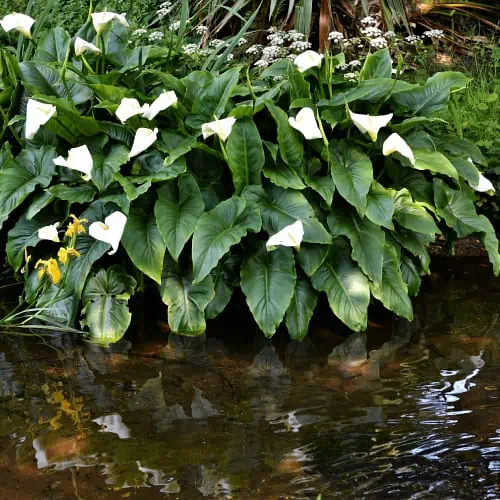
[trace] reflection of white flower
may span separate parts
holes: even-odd
[[[120,211],[116,211],[106,217],[104,223],[99,221],[91,224],[89,228],[89,235],[97,240],[102,241],[111,245],[113,250],[109,252],[109,256],[115,254],[118,248],[128,218]]]
[[[319,139],[323,138],[321,132],[318,126],[314,112],[311,108],[305,107],[297,114],[295,118],[291,117],[288,119],[290,126],[302,133],[307,140]]]
[[[102,428],[99,432],[104,432],[113,433],[118,435],[120,439],[128,439],[130,436],[130,430],[126,424],[124,424],[121,415],[117,414],[113,414],[96,418],[96,419],[91,420],[101,426]]]
[[[95,29],[98,34],[102,34],[105,30],[107,26],[112,20],[116,20],[125,27],[128,27],[129,25],[126,19],[126,14],[119,14],[111,12],[100,12],[96,13],[91,14],[93,24]]]
[[[202,124],[202,128],[203,138],[205,139],[213,135],[217,135],[222,142],[226,141],[229,136],[236,121],[237,118],[231,117],[220,120],[215,119],[215,121]]]
[[[132,149],[129,154],[129,159],[138,155],[150,147],[157,139],[158,128],[156,128],[153,130],[146,128],[139,128],[136,132],[133,144]]]
[[[35,21],[34,19],[27,15],[19,13],[14,13],[6,15],[3,19],[0,20],[0,24],[5,32],[8,32],[12,30],[15,30],[19,32],[27,38],[31,39],[31,28]]]
[[[492,194],[496,191],[493,185],[490,180],[486,178],[483,174],[479,172],[479,179],[478,183],[473,183],[469,181],[468,181],[470,186],[476,191],[481,192],[486,192],[490,194]],[[468,160],[473,166],[474,164],[471,158],[469,156]]]
[[[297,56],[294,60],[294,62],[300,72],[304,72],[311,68],[316,67],[320,67],[322,63],[324,56],[312,50],[308,50]]]
[[[78,36],[75,40],[74,45],[75,54],[77,57],[80,56],[88,51],[89,51],[95,54],[99,54],[102,52],[101,51],[98,47],[91,43],[86,41],[83,39],[79,37]]]
[[[302,241],[304,233],[302,221],[299,220],[294,223],[287,226],[277,233],[271,236],[266,243],[266,248],[269,250],[273,250],[277,246],[295,247],[298,250]]]
[[[349,110],[350,117],[354,124],[363,134],[368,133],[368,134],[374,143],[377,140],[378,132],[381,128],[385,127],[393,117],[392,113],[386,115],[376,116],[357,114]]]
[[[408,159],[412,165],[415,165],[415,158],[412,150],[403,138],[397,133],[393,133],[384,141],[383,148],[383,155],[388,156],[395,152],[397,152]]]
[[[66,167],[73,170],[84,173],[83,180],[90,180],[92,176],[91,174],[93,165],[93,161],[92,156],[87,146],[84,145],[79,147],[70,149],[68,152],[68,158],[64,159],[61,155],[53,160],[54,164]]]
[[[55,223],[41,228],[38,231],[38,238],[41,240],[47,240],[52,241],[57,243],[60,242],[57,229],[60,224],[59,223]]]
[[[146,104],[143,107],[144,111],[142,115],[145,119],[151,120],[155,118],[157,114],[163,111],[172,106],[176,107],[178,99],[174,91],[164,91],[151,104],[152,105]]]
[[[39,102],[33,99],[29,99],[27,105],[25,128],[25,135],[26,139],[33,139],[35,135],[38,131],[41,125],[47,124],[51,117],[55,115],[57,109],[54,105]]]

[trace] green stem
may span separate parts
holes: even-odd
[[[81,58],[83,63],[87,70],[88,70],[89,74],[95,74],[95,73],[90,65],[82,53]]]

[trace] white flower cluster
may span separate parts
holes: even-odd
[[[199,48],[197,44],[192,43],[183,46],[183,52],[188,55],[192,55],[196,53],[197,53]]]
[[[349,40],[344,41],[343,46],[344,49],[347,49],[351,47],[358,48],[363,48],[363,41],[358,37],[354,37]]]
[[[408,44],[413,45],[415,45],[422,40],[421,39],[419,36],[415,35],[410,35],[406,37],[405,36],[405,40]]]
[[[226,43],[222,40],[218,39],[214,39],[209,42],[209,47],[213,48],[217,48]]]
[[[281,31],[276,31],[267,36],[267,41],[268,39],[272,46],[281,46],[285,43],[286,39],[286,33]]]
[[[242,38],[239,39],[237,43],[237,46],[241,46],[244,45],[248,43],[248,40],[242,37]]]
[[[433,39],[433,38],[438,39],[442,38],[443,36],[443,30],[436,29],[432,29],[432,30],[425,31],[423,34],[423,36]]]
[[[208,32],[208,27],[204,25],[198,25],[195,29],[195,31],[196,35],[201,36]]]
[[[301,41],[305,40],[305,35],[302,33],[295,30],[291,30],[287,32],[286,31],[286,36],[287,40],[292,42]]]
[[[370,46],[377,50],[380,49],[387,47],[387,40],[383,37],[378,37],[370,40]]]
[[[395,32],[391,30],[388,31],[384,33],[384,35],[385,38],[391,40],[395,38],[397,36]]]
[[[254,65],[256,67],[264,68],[268,66],[269,66],[270,62],[269,61],[262,59],[260,59],[256,61]]]
[[[290,45],[289,49],[300,53],[305,51],[311,48],[312,46],[313,45],[309,42],[305,41],[295,41],[290,44]]]
[[[347,64],[352,68],[356,68],[361,66],[361,61],[360,61],[356,59],[351,61]]]
[[[147,34],[147,30],[148,29],[140,28],[136,30],[132,33],[132,36],[137,37],[143,36],[143,35]]]
[[[358,74],[353,72],[349,72],[344,74],[344,79],[348,81],[357,81],[358,77]]]
[[[344,40],[344,36],[341,32],[335,31],[331,31],[328,36],[328,40],[329,40],[335,43],[339,43],[343,41]]]
[[[161,41],[164,37],[164,36],[163,32],[159,31],[154,31],[149,34],[148,38],[150,42],[156,42]]]
[[[263,46],[260,44],[255,44],[248,48],[245,53],[249,55],[259,54],[262,50]]]
[[[180,21],[175,21],[169,25],[169,30],[172,31],[178,31],[180,27]]]
[[[369,26],[368,27],[361,29],[361,33],[364,35],[368,38],[377,38],[383,36],[383,32],[379,29],[375,27]]]
[[[376,24],[376,19],[370,16],[363,17],[360,21],[363,26],[375,26]]]

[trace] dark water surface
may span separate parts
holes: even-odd
[[[0,335],[0,499],[98,499],[213,498],[276,499],[329,498],[500,499],[500,282],[491,278],[489,268],[477,261],[456,261],[451,268],[431,276],[415,304],[416,318],[412,324],[375,313],[368,334],[350,335],[327,315],[313,324],[310,339],[300,344],[279,335],[270,343],[256,334],[247,316],[226,317],[212,327],[205,339],[168,338],[153,320],[140,339],[132,337],[106,349],[63,335],[47,339]]]

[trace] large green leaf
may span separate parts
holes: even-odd
[[[177,261],[182,250],[194,231],[199,218],[204,211],[204,201],[196,181],[192,175],[188,174],[183,174],[175,180],[166,182],[158,191],[159,198],[155,205],[155,214],[158,226],[169,251],[174,260]]]
[[[370,287],[373,296],[382,302],[386,308],[410,321],[413,321],[413,310],[411,301],[408,295],[408,288],[403,278],[400,267],[400,260],[394,246],[387,244],[383,252],[383,268],[382,279],[380,283],[372,283]]]
[[[55,27],[45,33],[40,40],[35,53],[34,60],[44,63],[55,63],[53,62],[64,63],[71,39],[68,33],[63,28]]]
[[[429,244],[435,240],[435,235],[416,232],[403,229],[399,229],[398,231],[391,233],[398,243],[412,254],[419,259],[423,270],[425,273],[429,273],[430,261],[430,256],[427,247]]]
[[[380,283],[382,276],[382,270],[385,240],[385,233],[380,227],[370,221],[366,218],[361,219],[354,213],[350,214],[338,211],[331,213],[328,217],[328,224],[333,236],[337,236],[342,235],[347,237],[351,243],[352,251],[351,256],[356,261],[367,276],[375,283]]]
[[[373,181],[367,196],[367,203],[365,215],[367,218],[375,224],[385,227],[391,230],[393,229],[392,219],[394,212],[394,199],[391,193],[391,191],[386,189],[376,181]]]
[[[449,158],[451,162],[461,177],[462,177],[469,182],[469,184],[477,186],[479,183],[480,177],[480,173],[479,171],[472,162],[465,158],[453,156]]]
[[[331,163],[331,174],[335,185],[338,191],[345,200],[355,207],[361,217],[363,217],[367,206],[367,197],[373,178],[373,172],[371,160],[366,154],[350,144],[346,141],[332,141],[329,146]]]
[[[420,289],[421,281],[419,268],[418,268],[417,264],[412,257],[403,251],[401,254],[401,271],[402,277],[408,288],[408,295],[411,297],[417,295]]]
[[[309,84],[302,73],[298,71],[297,67],[289,61],[287,71],[289,86],[290,93],[290,97],[292,101],[296,99],[304,98],[308,98],[311,96],[310,92],[310,88]]]
[[[113,180],[114,175],[119,171],[121,166],[128,162],[129,149],[123,145],[115,144],[110,149],[105,156],[101,154],[94,154],[93,156],[94,162],[92,170],[92,181],[100,191],[103,191],[109,187]]]
[[[458,181],[459,177],[457,171],[451,162],[441,153],[437,151],[431,151],[420,149],[415,149],[413,150],[415,157],[415,165],[412,167],[418,170],[426,170],[453,178]]]
[[[205,278],[232,246],[240,242],[248,231],[257,232],[261,229],[261,220],[258,211],[254,206],[241,197],[234,196],[220,203],[213,209],[200,217],[193,235],[192,252],[194,283],[199,283]]]
[[[309,279],[304,276],[299,276],[296,281],[295,292],[286,313],[286,324],[290,337],[295,340],[302,340],[307,335],[309,324],[317,304],[318,295],[312,286]]]
[[[243,197],[256,204],[261,210],[263,229],[271,235],[278,232],[286,226],[292,224],[298,220],[302,221],[304,229],[304,242],[312,243],[327,244],[331,242],[331,237],[319,220],[315,216],[314,210],[304,195],[297,191],[278,187],[271,184],[266,189],[256,186],[252,186],[244,190]]]
[[[324,291],[327,295],[330,307],[336,316],[352,330],[359,331],[365,330],[367,326],[367,312],[370,299],[369,281],[350,257],[348,245],[340,239],[336,239],[331,246],[328,256],[312,277],[311,281],[314,288],[319,291]]]
[[[427,116],[446,107],[450,97],[450,90],[464,88],[470,80],[463,73],[449,71],[435,74],[427,80],[424,86],[404,91],[393,93],[391,99],[399,112],[410,112],[416,115]]]
[[[402,226],[416,232],[433,234],[441,232],[436,225],[432,216],[431,216],[420,202],[414,202],[411,197],[410,193],[405,188],[396,193],[394,202],[395,206],[394,219]]]
[[[39,185],[44,188],[48,186],[55,171],[55,167],[53,160],[56,156],[55,148],[43,146],[39,149],[25,149],[15,158],[8,160],[0,171],[0,221],[6,220],[7,218],[35,189]]]
[[[315,191],[321,196],[328,206],[332,205],[335,188],[332,177],[329,175],[321,175],[321,162],[319,158],[314,158],[307,163],[307,172],[304,173],[304,180],[308,187],[309,187]]]
[[[193,284],[193,276],[192,272],[181,273],[177,265],[166,251],[161,282],[161,294],[163,302],[168,306],[168,322],[170,327],[173,332],[180,334],[193,336],[202,334],[206,330],[205,311],[206,308],[213,298],[215,293],[212,278],[209,274],[197,284]]]
[[[159,284],[160,284],[166,244],[161,235],[155,215],[153,202],[148,195],[143,195],[131,204],[129,215],[122,239],[123,245],[134,265],[141,271]]]
[[[19,219],[14,227],[8,233],[6,248],[7,258],[15,273],[21,268],[24,258],[24,249],[28,247],[34,247],[40,241],[38,237],[38,230],[43,227],[59,221],[53,213],[41,213],[29,220],[24,216]]]
[[[215,291],[215,295],[210,303],[206,306],[206,319],[212,319],[218,316],[227,306],[233,294],[234,287],[239,281],[240,259],[229,255],[222,259],[216,267],[211,272]]]
[[[444,134],[436,138],[439,148],[454,155],[464,156],[471,159],[475,163],[485,166],[487,166],[488,162],[477,145],[466,139],[458,137],[452,134]]]
[[[192,116],[188,117],[187,124],[195,129],[205,122],[213,121],[214,115],[220,118],[224,111],[232,92],[238,81],[240,69],[239,67],[228,70],[215,78],[197,94],[192,107]]]
[[[261,171],[264,164],[264,152],[261,138],[258,130],[252,118],[248,117],[237,120],[227,141],[227,153],[236,194],[240,193],[244,187],[254,184],[261,184]]]
[[[360,80],[366,80],[378,78],[385,78],[390,79],[392,76],[392,60],[388,49],[385,48],[368,55],[362,68],[360,74]]]
[[[68,326],[72,326],[75,320],[78,308],[79,301],[79,297],[70,290],[62,289],[58,286],[54,285],[50,285],[37,299],[34,304],[35,308],[40,309],[40,313],[36,315],[38,319],[42,320],[48,323]],[[35,270],[32,274],[36,275]]]
[[[106,270],[102,269],[94,276],[89,279],[84,289],[82,298],[84,305],[83,313],[85,317],[83,324],[87,325],[90,331],[90,341],[105,347],[120,340],[128,329],[132,316],[128,307],[128,298],[134,293],[136,285],[135,279],[124,272],[120,266],[116,265]]]
[[[264,244],[261,244],[257,252],[253,254],[241,268],[241,287],[253,316],[259,327],[267,337],[272,336],[282,321],[289,306],[295,290],[296,276],[292,249],[281,247],[272,252],[267,251]]]
[[[325,245],[305,243],[301,245],[300,250],[298,253],[298,262],[308,277],[312,277],[312,276],[324,262],[329,252],[329,246]]]
[[[74,186],[72,186],[63,183],[50,187],[46,193],[52,197],[67,201],[74,203],[88,203],[92,201],[97,192],[94,186],[89,183],[84,183]]]
[[[304,148],[301,140],[297,132],[289,125],[288,116],[284,110],[267,101],[266,105],[277,126],[277,135],[280,154],[285,163],[297,171],[300,171],[304,160]]]
[[[273,184],[286,189],[302,190],[306,187],[296,170],[285,163],[278,157],[276,162],[270,160],[268,155],[268,159],[262,171],[265,177],[269,179]]]

